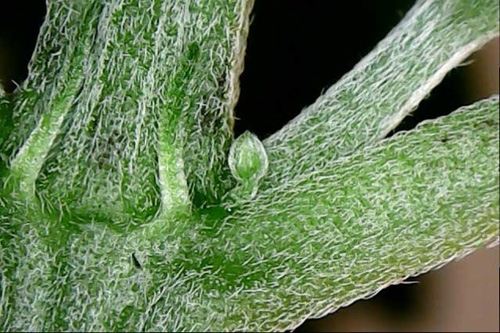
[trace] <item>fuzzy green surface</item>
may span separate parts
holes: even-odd
[[[381,288],[464,255],[473,249],[488,244],[498,234],[499,202],[498,181],[498,97],[461,110],[450,116],[423,125],[413,131],[396,136],[341,160],[330,163],[322,169],[274,189],[258,193],[254,200],[235,207],[226,207],[233,211],[223,219],[211,220],[206,216],[196,217],[196,227],[179,235],[171,235],[166,224],[179,221],[158,220],[129,234],[118,233],[103,224],[87,225],[77,231],[63,229],[54,219],[34,208],[8,206],[10,212],[2,214],[2,271],[1,330],[166,331],[188,331],[281,330],[294,327],[307,317],[321,315],[375,292]],[[133,253],[142,267],[135,267]]]
[[[439,266],[498,239],[499,197],[499,96],[473,104],[450,115],[382,141],[383,135],[414,107],[451,67],[498,32],[498,2],[486,0],[420,1],[400,25],[365,60],[300,117],[264,143],[251,141],[252,150],[239,150],[237,139],[232,152],[257,157],[256,164],[227,159],[232,139],[231,124],[251,1],[237,0],[188,1],[130,0],[51,0],[27,81],[11,96],[0,95],[0,331],[264,331],[294,328],[307,318],[320,316],[374,293],[388,285]],[[252,191],[232,198],[235,183],[251,177]],[[232,178],[230,168],[243,171],[241,180]]]
[[[232,175],[237,182],[236,187],[231,191],[230,196],[243,198],[248,197],[253,198],[257,192],[259,187],[259,183],[262,177],[266,174],[268,167],[268,160],[266,151],[261,141],[253,134],[247,131],[238,137],[231,146],[228,158],[228,164]]]
[[[230,182],[226,159],[232,137],[232,109],[237,93],[235,78],[241,69],[242,48],[251,1],[242,0],[226,1],[48,1],[48,20],[43,26],[28,79],[14,97],[13,128],[7,133],[2,133],[1,150],[8,155],[12,178],[28,193],[36,192],[46,209],[63,212],[86,220],[90,217],[120,225],[131,215],[136,215],[136,224],[140,224],[155,215],[175,211],[188,212],[191,207],[190,195],[198,205],[201,198],[209,202],[217,199]]]
[[[442,80],[448,71],[457,66],[476,50],[499,33],[499,2],[495,0],[469,0],[465,1],[445,0],[419,0],[397,27],[368,55],[322,96],[285,127],[264,141],[269,157],[269,172],[262,182],[264,187],[273,187],[303,173],[320,168],[329,161],[349,154],[361,147],[372,144],[384,138],[405,116],[416,108],[421,100]]]

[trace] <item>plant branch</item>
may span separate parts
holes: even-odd
[[[498,177],[499,127],[498,96],[462,109],[448,117],[425,123],[410,132],[399,134],[347,157],[328,163],[325,168],[302,176],[274,190],[261,191],[252,199],[231,209],[230,215],[224,219],[202,216],[193,225],[190,217],[175,223],[192,223],[179,234],[171,234],[169,227],[159,228],[153,223],[129,233],[118,233],[104,225],[93,224],[82,230],[67,234],[64,244],[43,226],[54,224],[50,216],[20,210],[0,225],[2,287],[5,295],[0,294],[0,327],[4,330],[21,330],[154,331],[281,331],[297,327],[305,318],[319,317],[362,298],[370,296],[385,287],[462,257],[477,248],[491,243],[498,237],[499,199]]]
[[[375,143],[385,137],[409,113],[416,108],[419,103],[444,77],[446,73],[491,39],[499,34],[499,3],[495,0],[430,0],[419,1],[400,24],[367,56],[336,84],[295,119],[264,142],[269,156],[269,173],[263,180],[262,188],[271,188],[312,170],[319,169],[330,160],[351,154],[358,148]]]
[[[233,207],[234,213],[217,226],[220,243],[212,248],[212,255],[205,264],[221,270],[220,276],[234,285],[252,283],[239,295],[226,295],[235,305],[234,322],[224,324],[226,329],[252,331],[284,330],[294,328],[307,318],[323,316],[356,300],[373,294],[390,284],[398,283],[407,277],[420,274],[466,254],[497,239],[499,230],[499,160],[499,105],[497,96],[460,109],[450,116],[423,123],[413,131],[402,133],[346,157],[325,163],[322,168],[302,175],[276,188],[260,191],[254,199]],[[227,259],[216,265],[223,252]]]
[[[9,102],[0,96],[0,106],[14,112],[0,119],[0,150],[8,159],[1,171],[0,214],[0,331],[262,331],[294,328],[307,318],[321,316],[390,285],[468,254],[472,250],[498,240],[499,196],[499,96],[463,108],[449,116],[423,123],[414,130],[380,140],[456,62],[498,32],[498,4],[489,0],[432,0],[419,3],[401,24],[377,49],[306,112],[263,145],[250,133],[241,137],[231,149],[231,176],[226,161],[231,135],[231,110],[237,95],[236,79],[240,70],[250,0],[177,1],[141,0],[80,1],[50,0],[46,21],[27,80]],[[217,202],[233,180],[241,185],[227,202],[196,210],[208,202]]]

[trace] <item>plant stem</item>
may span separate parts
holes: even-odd
[[[458,65],[473,52],[499,34],[499,4],[497,0],[420,0],[393,31],[368,55],[336,84],[291,122],[264,142],[269,158],[269,172],[263,180],[262,188],[273,188],[302,174],[321,169],[326,162],[351,154],[359,148],[376,143],[396,127],[405,116],[416,108],[421,100],[441,81],[449,70]]]
[[[237,81],[241,71],[251,0],[173,1],[151,0],[49,1],[47,15],[30,68],[30,76],[14,96],[14,125],[8,133],[2,133],[2,150],[9,158],[10,180],[33,202],[35,193],[49,212],[61,209],[66,213],[84,220],[94,219],[118,225],[143,223],[158,215],[187,214],[194,208],[219,200],[232,182],[227,165],[227,154],[232,140],[233,108],[238,94]]]

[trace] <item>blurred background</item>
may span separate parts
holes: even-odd
[[[256,0],[250,32],[244,71],[241,77],[241,97],[236,109],[236,136],[248,129],[263,139],[283,126],[348,71],[382,39],[402,18],[415,2],[407,0],[359,1],[297,0],[292,1]],[[460,261],[452,263],[439,270],[411,279],[408,283],[389,287],[371,299],[359,301],[324,318],[306,321],[297,332],[356,331],[499,331],[499,256],[498,247],[480,250]],[[395,130],[410,129],[423,120],[447,114],[459,107],[499,92],[499,41],[497,38],[470,58],[472,64],[453,70],[408,119]],[[45,0],[19,0],[15,2],[0,2],[0,81],[8,92],[12,91],[27,76],[27,68],[45,12]]]

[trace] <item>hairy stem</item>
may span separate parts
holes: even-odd
[[[205,258],[207,265],[217,263],[223,253],[230,258],[217,268],[235,284],[254,283],[234,298],[235,304],[248,305],[240,313],[255,313],[254,309],[268,309],[258,314],[260,325],[250,319],[245,330],[286,330],[294,327],[307,318],[319,317],[376,292],[390,284],[398,283],[407,277],[417,275],[464,255],[497,239],[499,230],[499,160],[499,103],[497,96],[461,109],[449,116],[421,124],[415,130],[397,135],[346,157],[326,163],[322,168],[301,175],[277,187],[260,191],[255,198],[232,208],[236,212],[217,225],[221,243],[211,249],[212,256]]]
[[[30,68],[29,77],[14,97],[14,127],[2,134],[2,150],[9,158],[10,180],[33,201],[35,196],[48,211],[61,210],[67,214],[89,221],[89,212],[95,219],[115,224],[139,224],[159,214],[188,213],[194,207],[218,200],[232,183],[226,160],[232,137],[232,112],[238,93],[237,83],[242,64],[249,12],[253,2],[249,0],[175,1],[91,0],[85,1],[49,1],[47,15]]]
[[[319,169],[329,161],[352,153],[358,148],[374,143],[385,137],[410,112],[415,109],[421,100],[442,80],[446,73],[491,39],[499,34],[499,3],[495,0],[420,0],[400,24],[367,56],[351,71],[295,119],[264,142],[269,156],[269,171],[263,182],[263,188],[272,188],[310,170]]]

